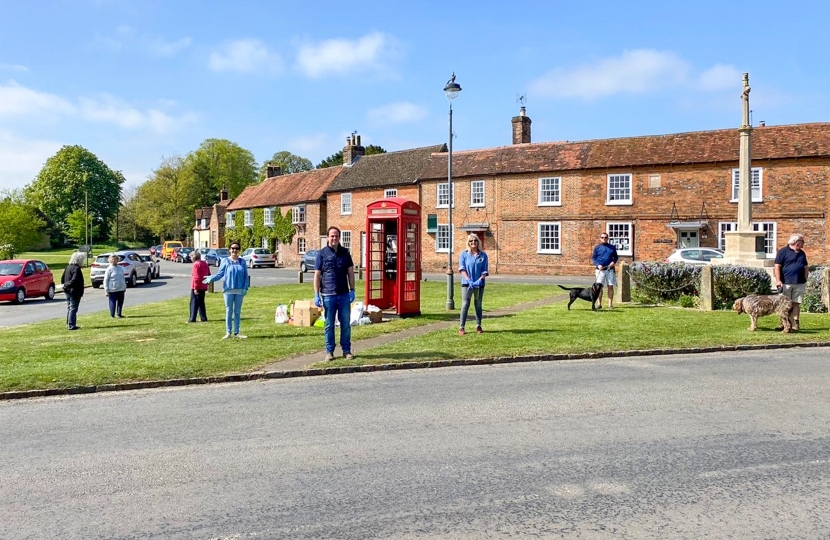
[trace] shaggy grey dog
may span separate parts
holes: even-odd
[[[774,314],[777,314],[780,318],[784,333],[789,333],[792,328],[789,315],[792,307],[792,301],[788,298],[779,294],[774,295],[750,295],[737,299],[734,303],[733,308],[736,313],[740,314],[745,312],[751,317],[751,325],[748,331],[755,331],[757,327],[757,321],[758,317]]]

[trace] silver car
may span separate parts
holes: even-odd
[[[123,271],[126,282],[129,287],[135,287],[140,279],[145,283],[150,283],[152,279],[152,270],[150,264],[144,261],[138,253],[131,251],[120,251],[116,252],[106,253],[98,255],[91,266],[90,275],[93,288],[99,288],[103,284],[105,271],[109,265],[109,257],[114,254],[119,260],[118,265]]]
[[[724,255],[724,251],[713,248],[698,247],[694,248],[682,248],[677,250],[663,261],[668,263],[675,262],[683,262],[688,264],[703,265],[707,265],[711,264],[713,259],[721,259]]]
[[[265,266],[276,267],[276,259],[273,253],[264,248],[248,248],[242,253],[241,258],[245,260],[249,268],[253,268],[259,266]]]

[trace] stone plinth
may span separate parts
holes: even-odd
[[[774,278],[773,270],[774,262],[772,259],[767,259],[764,248],[764,239],[765,233],[752,231],[725,232],[726,248],[723,259],[713,259],[712,264],[730,264],[749,267],[760,267],[765,268],[770,275]]]

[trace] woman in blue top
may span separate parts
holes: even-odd
[[[223,278],[223,290],[226,309],[226,335],[221,339],[228,339],[232,335],[237,338],[244,339],[248,337],[239,333],[240,329],[241,310],[243,298],[246,294],[249,286],[248,279],[248,271],[244,260],[239,258],[240,250],[240,244],[235,242],[230,245],[230,257],[222,258],[219,271],[215,274],[204,278],[203,283],[207,284]]]
[[[458,271],[462,274],[462,302],[459,335],[465,335],[465,326],[471,298],[474,298],[474,302],[476,321],[476,333],[483,333],[482,326],[482,304],[485,281],[485,277],[489,274],[488,269],[488,259],[486,254],[479,249],[480,242],[478,235],[470,234],[467,239],[467,249],[461,252]]]

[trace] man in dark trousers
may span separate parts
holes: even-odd
[[[774,264],[774,270],[777,286],[780,293],[792,300],[792,309],[790,313],[790,319],[792,326],[792,331],[799,331],[800,304],[805,294],[807,278],[809,273],[806,255],[803,250],[804,242],[803,234],[791,234],[787,245],[780,249],[777,253]]]
[[[314,301],[317,307],[323,307],[325,311],[325,327],[324,327],[326,354],[325,361],[334,360],[335,340],[335,315],[340,322],[340,343],[345,360],[350,360],[354,358],[351,351],[350,328],[350,318],[351,304],[355,299],[355,286],[354,265],[349,251],[340,244],[341,230],[336,227],[329,227],[327,234],[327,245],[318,252],[315,263],[314,289],[315,293]]]
[[[616,246],[608,242],[608,234],[604,232],[600,234],[600,243],[594,248],[591,259],[596,271],[596,283],[607,287],[608,293],[608,308],[613,310],[613,289],[616,284],[615,266],[618,260],[618,256]],[[597,301],[597,306],[601,308],[602,304],[602,289],[600,289]]]

